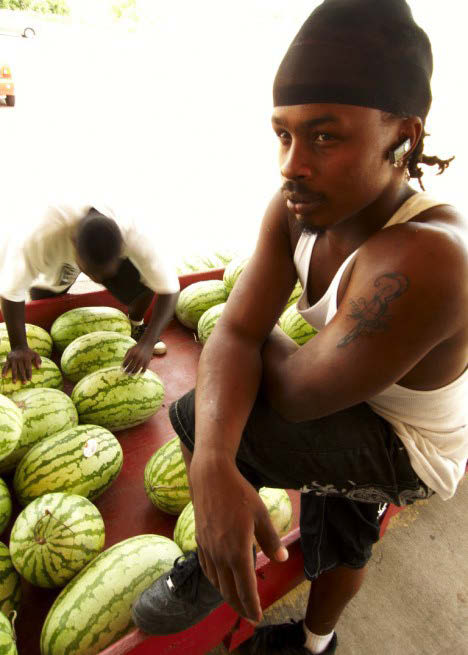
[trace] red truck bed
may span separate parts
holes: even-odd
[[[106,525],[106,548],[125,539],[139,534],[156,533],[172,538],[176,518],[157,510],[149,501],[144,491],[143,473],[147,460],[162,444],[175,436],[167,412],[170,403],[194,386],[197,366],[201,346],[195,340],[192,332],[173,320],[162,337],[168,348],[166,356],[153,358],[150,368],[159,374],[165,384],[166,394],[164,405],[156,415],[142,425],[116,433],[124,452],[123,468],[117,480],[96,502]],[[251,625],[240,619],[229,606],[223,605],[198,625],[182,633],[168,637],[148,637],[135,629],[125,637],[105,650],[100,655],[199,655],[203,655],[223,641],[229,651],[251,635]],[[264,609],[303,580],[302,557],[300,550],[298,525],[299,493],[290,491],[294,514],[293,528],[283,541],[288,546],[290,554],[288,562],[280,565],[271,563],[261,553],[256,564],[260,596]],[[60,590],[48,590],[36,588],[23,580],[23,601],[16,625],[19,655],[40,655],[39,640],[42,624],[51,605]],[[126,309],[106,291],[78,295],[68,294],[62,297],[32,302],[26,305],[26,321],[49,329],[55,318],[64,312],[76,307],[105,305]],[[202,279],[222,279],[222,268],[204,273],[184,276],[180,278],[182,288]],[[391,515],[400,509],[390,505],[382,522],[382,533]],[[66,385],[66,391],[71,391],[71,385]]]

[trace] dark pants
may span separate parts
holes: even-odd
[[[405,448],[389,424],[363,403],[320,419],[291,424],[278,414],[259,396],[248,419],[237,455],[237,466],[246,479],[259,490],[261,486],[302,490],[300,528],[306,576],[312,580],[325,571],[343,565],[354,568],[362,568],[371,557],[372,545],[379,539],[379,525],[378,514],[381,503],[408,504],[417,499],[429,497],[433,492],[421,481],[412,468]],[[186,447],[193,451],[195,418],[194,391],[190,391],[171,405],[169,414],[173,427]]]
[[[140,281],[140,274],[136,268],[130,260],[126,257],[122,262],[115,276],[105,280],[102,283],[105,288],[109,290],[111,294],[126,306],[130,305],[134,300],[144,293],[154,293],[145,285]],[[34,287],[30,288],[30,296],[32,300],[36,300],[54,297],[62,295],[68,292],[72,285],[71,284],[68,288],[61,292],[57,293],[50,290]]]

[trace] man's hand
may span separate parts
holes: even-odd
[[[24,383],[32,379],[32,365],[39,369],[42,362],[40,355],[36,352],[28,347],[17,348],[12,350],[7,356],[7,358],[2,368],[2,377],[5,377],[11,368],[12,381],[15,382],[19,379],[23,383]]]
[[[195,454],[191,464],[190,475],[194,504],[198,553],[200,562],[205,574],[213,585],[218,588],[224,599],[242,616],[253,622],[261,621],[262,614],[252,552],[255,537],[266,556],[277,561],[286,561],[288,552],[281,544],[280,539],[272,524],[266,507],[253,486],[242,476],[233,462],[224,460],[222,462],[211,460],[204,455],[202,460],[198,461]]]
[[[154,344],[146,339],[142,338],[137,344],[128,350],[125,357],[122,365],[125,372],[129,374],[144,373],[146,370],[152,357]]]

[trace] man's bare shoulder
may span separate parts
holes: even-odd
[[[466,276],[460,279],[460,274],[467,271],[468,263],[468,220],[452,206],[442,205],[427,210],[405,223],[395,225],[379,231],[365,242],[359,252],[361,262],[377,258],[389,262],[413,264],[413,268],[420,270],[422,274],[432,278],[435,272],[442,280],[455,281],[466,281]]]

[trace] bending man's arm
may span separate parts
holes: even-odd
[[[25,320],[25,302],[15,302],[2,298],[1,301],[2,312],[7,328],[11,350],[2,368],[2,377],[6,376],[10,368],[12,373],[12,379],[15,383],[19,378],[24,383],[32,378],[32,365],[39,369],[41,363],[41,359],[38,353],[29,348],[26,337]]]
[[[128,350],[123,363],[123,367],[128,374],[136,373],[140,371],[144,372],[147,368],[151,359],[153,352],[154,344],[159,340],[160,336],[171,320],[174,314],[179,292],[169,294],[159,294],[154,304],[150,321],[143,335],[140,339],[137,344]]]

